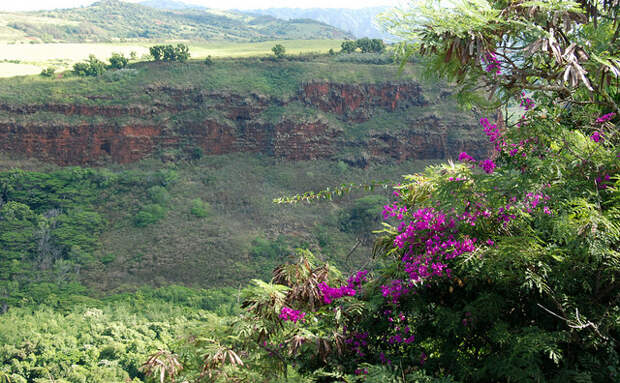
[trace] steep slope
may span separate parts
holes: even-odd
[[[135,40],[215,40],[238,41],[260,41],[280,39],[337,39],[347,37],[347,33],[326,24],[309,20],[284,21],[270,16],[250,15],[232,11],[221,11],[201,9],[164,10],[116,0],[102,0],[88,7],[47,11],[16,13],[0,13],[0,26],[4,32],[0,36],[6,36],[12,39],[16,36],[33,41],[56,42],[70,42]]]
[[[396,66],[345,63],[326,56],[277,61],[265,59],[219,60],[208,66],[198,60],[185,63],[142,63],[95,78],[79,78],[66,74],[60,78],[25,77],[0,80],[0,212],[12,220],[0,223],[0,263],[27,259],[13,277],[24,290],[48,281],[78,281],[99,291],[123,290],[145,284],[162,285],[173,283],[206,287],[241,284],[252,278],[267,277],[272,267],[287,257],[297,247],[304,247],[348,271],[368,261],[370,239],[359,228],[377,227],[380,207],[389,201],[389,189],[375,189],[367,200],[355,192],[341,201],[299,207],[273,206],[272,198],[348,183],[370,183],[374,180],[398,181],[400,175],[421,170],[424,165],[440,159],[456,157],[461,149],[480,157],[488,148],[472,113],[460,111],[442,86],[418,82],[415,66],[407,66],[400,76]],[[60,165],[98,166],[94,169],[56,167]]]
[[[481,155],[487,150],[481,139],[476,137],[477,124],[472,115],[459,113],[456,107],[438,87],[421,85],[410,71],[398,80],[395,67],[338,63],[324,58],[322,62],[258,62],[251,60],[221,61],[212,67],[196,62],[181,65],[146,63],[125,71],[111,72],[99,79],[82,79],[42,80],[32,83],[28,89],[33,95],[45,95],[43,100],[29,100],[18,79],[6,81],[0,99],[0,150],[33,156],[62,165],[99,165],[110,162],[127,163],[154,156],[188,156],[197,151],[206,154],[221,154],[239,152],[260,153],[287,160],[333,159],[364,167],[371,162],[454,158],[462,150]],[[68,100],[48,96],[47,89],[58,95],[71,95]]]

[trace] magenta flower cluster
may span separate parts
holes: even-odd
[[[337,288],[331,287],[327,284],[323,282],[318,284],[319,288],[323,297],[324,304],[330,304],[333,300],[341,298],[344,296],[353,296],[356,294],[356,290],[345,285]]]
[[[489,139],[491,143],[493,143],[497,141],[501,136],[499,129],[496,124],[491,124],[487,118],[480,118],[480,123],[483,127],[485,133]]]
[[[382,214],[384,219],[388,219],[390,217],[395,217],[399,220],[402,220],[404,216],[407,212],[408,211],[406,206],[400,206],[395,202],[391,205],[385,205]]]
[[[522,96],[520,106],[524,108],[525,111],[527,111],[535,107],[535,102],[530,98],[526,96],[525,92],[522,92]]]
[[[611,179],[609,178],[611,178],[609,174],[605,174],[602,176],[598,176],[595,181],[598,189],[603,190],[607,189],[608,187],[607,183],[605,183]]]
[[[367,339],[368,341],[368,332],[361,333],[354,333],[350,336],[345,339],[345,343],[354,351],[357,356],[362,357],[366,355],[364,351],[368,344]],[[344,329],[346,335],[346,326]]]
[[[385,285],[381,286],[382,295],[385,297],[390,299],[393,303],[397,303],[401,296],[408,294],[410,290],[407,285],[400,280],[393,280],[389,285]]]
[[[459,155],[458,160],[464,162],[476,162],[476,161],[473,157],[469,155],[465,152],[461,152]]]
[[[307,313],[287,307],[282,307],[281,312],[279,316],[279,318],[285,321],[290,321],[294,323],[295,323],[300,320],[303,321],[306,314]]]
[[[597,131],[595,131],[590,137],[592,141],[597,142],[602,141],[604,137],[604,135]]]
[[[322,282],[318,284],[319,289],[323,297],[324,304],[330,304],[336,299],[341,298],[345,296],[353,296],[356,294],[356,290],[360,290],[362,283],[367,282],[367,278],[368,270],[359,271],[347,280],[347,285],[335,288],[330,286],[326,283]]]
[[[484,170],[487,174],[489,174],[493,173],[495,168],[496,168],[496,165],[493,160],[489,159],[488,159],[483,160],[478,162],[478,166]],[[475,163],[477,161],[476,160],[465,152],[461,152],[458,158],[460,160],[459,161]]]
[[[612,112],[604,115],[598,118],[597,117],[596,123],[603,123],[611,120],[616,114],[617,113]]]
[[[434,277],[450,276],[450,270],[446,262],[464,253],[475,250],[474,242],[468,238],[456,240],[456,222],[454,218],[449,218],[442,212],[432,208],[422,208],[411,214],[412,220],[408,222],[402,221],[398,227],[398,234],[394,241],[394,246],[405,251],[401,259],[405,271],[408,275],[408,281],[394,280],[388,285],[381,286],[383,296],[390,299],[393,303],[397,303],[400,297],[410,292],[417,283],[423,280],[428,280]]]
[[[492,160],[488,159],[487,159],[480,162],[480,167],[488,174],[489,174],[493,173],[494,169],[495,169],[496,165]]]
[[[527,193],[525,198],[523,202],[524,202],[524,208],[523,206],[524,211],[530,213],[539,206],[542,206],[545,214],[552,214],[546,203],[550,198],[549,196],[539,193]]]
[[[350,277],[347,281],[347,286],[359,290],[361,287],[363,283],[367,282],[367,278],[368,272],[367,270],[360,270]]]
[[[493,52],[488,52],[485,56],[484,61],[486,65],[485,70],[485,71],[490,73],[501,74],[500,65],[500,63],[496,56],[497,55]]]

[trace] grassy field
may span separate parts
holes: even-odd
[[[36,74],[40,73],[42,69],[49,67],[55,68],[59,71],[70,69],[74,63],[84,61],[91,53],[105,61],[115,52],[124,53],[128,58],[131,52],[135,52],[139,60],[149,53],[148,47],[157,43],[63,43],[41,44],[28,44],[22,43],[12,44],[6,43],[0,43],[0,77],[7,77]],[[216,58],[228,57],[272,56],[271,48],[278,43],[284,45],[288,54],[300,54],[314,52],[325,53],[330,49],[338,50],[342,40],[281,40],[250,43],[228,42],[213,42],[193,43],[189,44],[192,57],[196,59],[202,59],[208,56]]]

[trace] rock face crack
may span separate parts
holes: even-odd
[[[255,93],[241,95],[229,92],[208,92],[197,88],[147,87],[144,92],[154,100],[150,105],[102,105],[44,104],[13,105],[0,103],[0,151],[33,157],[63,165],[101,165],[109,162],[128,163],[168,150],[187,152],[198,149],[204,154],[224,154],[234,152],[262,153],[286,160],[342,159],[361,167],[372,161],[423,159],[442,159],[456,156],[464,150],[473,155],[485,155],[489,148],[480,135],[450,133],[475,131],[479,129],[473,118],[441,118],[432,112],[442,100],[431,102],[425,96],[422,87],[416,83],[350,84],[314,81],[302,83],[294,96],[286,98],[269,97]],[[370,130],[360,137],[352,138],[346,131],[373,119],[377,113],[407,115],[406,125],[393,130],[388,127],[379,132]],[[285,108],[293,103],[304,108],[333,116],[335,120],[323,117],[297,118],[282,113],[277,120],[264,117],[270,108]],[[417,112],[429,109],[424,116],[417,116],[410,111],[415,108]],[[39,116],[42,112],[46,114],[45,121]],[[472,140],[466,137],[481,137]]]

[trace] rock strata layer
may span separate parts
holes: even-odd
[[[323,82],[301,83],[296,96],[284,99],[256,94],[238,94],[227,92],[208,92],[193,88],[148,87],[143,90],[154,101],[147,105],[100,105],[42,104],[14,105],[0,104],[0,151],[34,157],[62,165],[101,165],[109,162],[128,163],[169,151],[185,153],[222,154],[237,152],[261,153],[288,160],[340,159],[362,167],[373,161],[400,161],[414,159],[443,159],[457,156],[461,150],[476,156],[486,155],[489,149],[473,116],[458,112],[442,113],[442,99],[431,101],[425,95],[422,87],[416,83],[351,84]],[[397,114],[401,123],[397,126],[375,127],[356,137],[346,131],[369,122],[379,114]],[[270,108],[285,109],[292,104],[317,112],[306,118],[294,118],[284,112],[275,120],[264,117]]]

